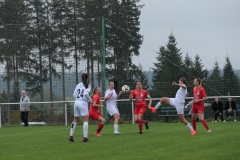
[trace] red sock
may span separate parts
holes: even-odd
[[[144,123],[145,125],[146,121],[145,120],[141,120],[143,124]]]
[[[98,127],[97,132],[99,133],[102,129],[104,125],[105,124],[99,124]]]
[[[207,130],[211,130],[210,129],[206,121],[204,119],[201,121],[204,126]]]
[[[143,124],[142,120],[140,120],[138,121],[139,127],[139,131],[142,132],[142,122]]]
[[[196,120],[192,120],[193,129],[196,131]]]

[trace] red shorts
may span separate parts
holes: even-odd
[[[95,121],[99,119],[100,116],[101,118],[101,114],[99,113],[93,113],[95,114],[90,114],[89,117],[93,120]]]
[[[204,112],[204,106],[194,106],[193,105],[192,110],[191,112],[195,114],[199,113],[197,114],[203,114]]]
[[[146,111],[146,104],[142,105],[136,105],[134,111],[134,115],[138,115],[139,114],[144,115],[144,114]]]

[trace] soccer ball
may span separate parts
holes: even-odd
[[[129,92],[130,91],[130,87],[127,85],[123,85],[122,87],[122,91],[125,92]]]

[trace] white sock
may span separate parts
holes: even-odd
[[[74,134],[75,129],[77,124],[77,122],[73,121],[71,125],[70,132],[70,136],[73,136]]]
[[[193,129],[190,123],[189,123],[185,126],[191,131],[193,130]]]
[[[83,133],[84,137],[86,137],[87,139],[88,135],[88,122],[84,122],[83,125]]]
[[[114,132],[118,132],[119,125],[118,124],[114,124]]]
[[[156,110],[160,108],[161,104],[159,101],[155,107]]]

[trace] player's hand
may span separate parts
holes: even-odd
[[[176,84],[176,82],[174,82],[173,81],[172,86],[175,86]]]
[[[130,90],[130,95],[133,91],[134,90]]]
[[[104,105],[101,105],[100,108],[104,108]]]
[[[120,91],[119,94],[120,95],[124,92],[122,91]]]
[[[197,103],[198,101],[199,100],[194,100],[193,103]]]

